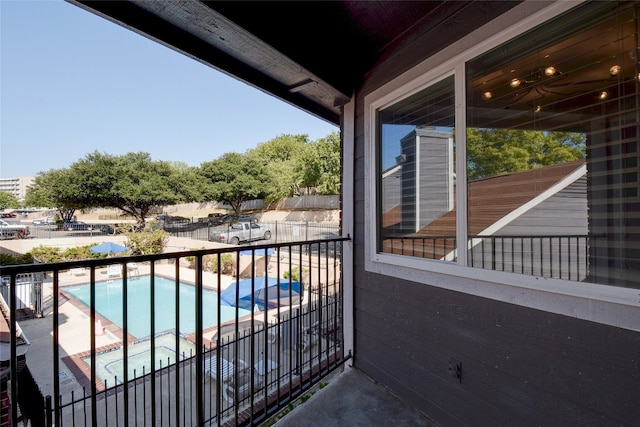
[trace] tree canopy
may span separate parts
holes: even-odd
[[[339,134],[334,132],[329,135],[307,145],[305,151],[302,153],[301,160],[298,164],[302,177],[302,185],[306,187],[315,187],[318,194],[330,195],[339,194],[341,181],[341,147]]]
[[[267,142],[262,143],[247,153],[265,165],[270,184],[266,190],[265,200],[268,204],[279,200],[283,198],[299,195],[302,178],[300,167],[303,161],[302,156],[309,142],[307,135],[281,135]]]
[[[6,192],[0,191],[0,210],[15,208],[20,208],[20,202],[16,196],[10,193]]]
[[[81,193],[81,186],[80,177],[76,175],[69,169],[53,169],[46,172],[41,173],[35,178],[34,183],[27,190],[25,199],[26,205],[53,208],[58,210],[60,217],[63,221],[68,221],[72,219],[74,214],[77,209],[91,208],[91,204],[87,204],[85,198],[78,198]]]
[[[199,172],[203,180],[202,190],[205,200],[222,202],[230,205],[235,212],[239,214],[243,202],[263,197],[268,187],[269,178],[265,164],[261,162],[257,156],[230,152],[225,154],[216,160],[202,163]]]
[[[99,207],[120,209],[124,213],[134,216],[141,226],[152,207],[195,201],[215,201],[227,204],[238,214],[245,201],[262,198],[268,203],[300,194],[302,187],[314,187],[319,194],[340,194],[340,136],[335,132],[317,141],[309,141],[308,135],[281,135],[244,153],[229,152],[214,160],[202,163],[200,167],[191,167],[185,164],[151,160],[150,154],[141,152],[122,155],[112,155],[96,151],[87,155],[63,169],[53,169],[39,174],[27,192],[26,201],[28,205],[57,208],[63,221],[72,220],[75,211]]]
[[[511,172],[515,172],[585,158],[585,140],[583,134],[567,132],[548,132],[524,130],[467,128],[467,171],[469,180],[474,180]]]
[[[97,207],[109,207],[118,208],[136,218],[139,225],[144,225],[145,218],[153,206],[160,205],[168,205],[195,200],[194,184],[196,175],[195,171],[177,167],[166,161],[153,161],[148,153],[132,153],[116,156],[98,152],[94,152],[74,163],[67,169],[50,170],[37,176],[26,198],[36,206],[57,207],[64,221],[71,219],[75,210]]]

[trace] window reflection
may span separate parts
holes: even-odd
[[[595,2],[578,8],[469,62],[467,66],[467,91],[468,261],[470,266],[532,275],[623,286],[639,287],[640,235],[633,231],[640,222],[638,192],[638,45],[637,3]]]
[[[456,235],[454,143],[453,133],[454,121],[454,100],[453,77],[451,76],[388,108],[381,110],[379,114],[379,129],[381,141],[379,159],[381,165],[379,211],[382,220],[379,247],[382,252],[451,261],[455,260]]]

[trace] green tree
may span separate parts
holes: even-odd
[[[75,175],[68,169],[53,169],[46,172],[42,172],[34,179],[34,184],[27,189],[25,200],[26,204],[30,206],[37,206],[58,209],[60,220],[67,221],[72,219],[74,214],[77,209],[91,208],[91,204],[87,204],[85,200],[78,199],[78,195],[82,192],[82,183],[79,176]]]
[[[70,166],[71,173],[82,183],[80,190],[76,196],[76,200],[80,205],[95,207],[112,207],[120,209],[125,213],[133,216],[137,220],[138,228],[144,228],[145,219],[152,207],[159,205],[170,205],[182,202],[193,201],[195,194],[188,179],[196,177],[195,171],[188,175],[183,173],[183,168],[165,161],[153,161],[148,153],[129,153],[119,156],[108,155],[104,153],[94,152]]]
[[[567,132],[550,132],[508,129],[491,129],[469,128],[467,132],[467,171],[469,180],[475,180],[512,172],[520,171],[585,158],[585,139],[582,134]]]
[[[200,168],[200,173],[203,183],[202,189],[205,200],[222,202],[230,205],[236,214],[240,213],[243,202],[263,197],[269,186],[269,176],[266,170],[266,165],[255,156],[230,152],[225,154],[219,159],[203,163]]]
[[[302,184],[306,187],[315,187],[318,194],[334,195],[340,193],[341,173],[341,148],[340,137],[337,132],[333,132],[326,137],[313,142],[306,146],[298,166],[303,179]]]
[[[162,253],[168,241],[169,233],[163,230],[153,230],[145,229],[137,232],[131,231],[124,232],[124,235],[128,238],[126,245],[132,255],[158,254]]]
[[[167,205],[196,200],[199,194],[198,189],[196,168],[190,168],[183,164],[174,164],[164,161],[153,161],[148,153],[132,153],[116,156],[96,151],[75,162],[67,169],[50,170],[37,176],[34,184],[27,193],[28,205],[57,208],[63,221],[70,220],[76,210],[98,207],[117,208],[137,219],[138,228],[144,228],[145,219],[151,208],[157,205]]]
[[[9,265],[30,264],[34,262],[32,254],[28,253],[27,254],[15,255],[4,253],[0,253],[0,265]]]
[[[284,198],[299,195],[302,178],[301,168],[302,156],[309,141],[307,135],[281,135],[271,140],[260,144],[255,148],[249,151],[249,155],[255,157],[265,165],[271,186],[267,190],[265,197],[265,202],[272,203]]]
[[[20,207],[20,203],[18,199],[15,195],[6,192],[0,191],[0,210],[7,209],[18,208]]]

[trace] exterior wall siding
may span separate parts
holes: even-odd
[[[494,234],[498,235],[584,235],[588,234],[587,215],[586,177],[583,177],[560,192],[509,223]]]
[[[421,284],[365,271],[365,240],[372,237],[366,235],[365,220],[364,96],[425,58],[423,46],[433,46],[433,40],[413,40],[407,48],[391,56],[368,75],[368,80],[356,96],[355,177],[354,286],[355,350],[353,364],[412,406],[442,426],[569,426],[635,425],[640,417],[640,359],[640,333]],[[527,2],[510,15],[512,19],[524,18],[545,5],[541,2]],[[449,374],[450,361],[462,363],[461,381]],[[500,18],[490,31],[497,31],[513,23]],[[450,50],[452,56],[465,48],[464,41]],[[452,276],[441,280],[462,280]]]
[[[391,278],[366,274],[364,282],[368,286],[356,288],[356,366],[389,388],[394,393],[443,426],[472,425],[512,426],[633,425],[640,415],[638,405],[638,383],[632,372],[638,372],[638,350],[640,346],[640,334],[624,330],[414,283],[398,281]],[[449,375],[448,369],[451,358],[463,364],[461,382]]]

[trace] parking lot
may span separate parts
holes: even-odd
[[[272,236],[268,243],[282,243],[296,241],[333,238],[339,235],[339,225],[334,223],[305,221],[274,221],[272,222],[260,222],[260,224],[270,228]],[[91,227],[84,229],[61,229],[56,225],[35,225],[22,222],[23,225],[28,225],[31,232],[27,238],[48,239],[56,239],[64,237],[83,237],[108,236],[118,232],[115,223],[103,223],[86,221]],[[190,238],[190,239],[207,241],[212,230],[226,230],[229,225],[212,226],[205,222],[183,222],[185,223],[165,225],[164,229],[172,236]],[[265,243],[268,241],[256,241],[256,243]],[[128,222],[121,225],[133,225]],[[11,222],[21,223],[15,220]]]

